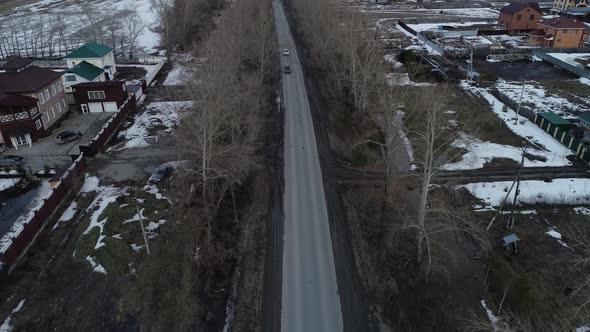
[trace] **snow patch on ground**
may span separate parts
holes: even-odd
[[[99,180],[96,176],[91,176],[87,173],[85,176],[85,181],[80,191],[80,192],[85,193],[92,192],[96,192],[100,191]]]
[[[510,159],[518,163],[522,161],[522,148],[489,142],[485,142],[466,134],[462,133],[458,139],[452,143],[453,146],[459,148],[469,151],[463,155],[461,160],[456,162],[445,164],[440,169],[451,170],[465,170],[483,168],[486,163],[490,163],[494,158],[503,158]],[[524,161],[524,167],[536,167],[559,166],[563,166],[565,161],[562,159],[554,159],[554,155],[550,152],[532,148],[528,148],[526,154]],[[547,161],[538,160],[534,158],[530,159],[526,156],[535,156],[547,159]]]
[[[397,86],[395,85],[404,86],[430,86],[433,84],[429,83],[419,83],[411,81],[408,73],[386,73],[385,76],[387,83],[392,86]]]
[[[2,191],[11,188],[17,184],[23,179],[20,178],[0,178],[0,191]]]
[[[172,203],[170,199],[169,198],[164,196],[160,193],[158,188],[154,185],[147,185],[144,187],[144,191],[148,193],[153,194],[156,198],[157,199],[167,200],[168,202]]]
[[[95,262],[95,261],[91,256],[87,256],[86,259],[91,265],[93,269],[93,271],[98,273],[107,274],[106,270],[104,268],[101,264]]]
[[[584,207],[577,207],[573,210],[578,214],[580,214],[590,216],[590,208]]]
[[[576,113],[585,111],[590,105],[586,105],[578,103],[574,103],[565,98],[548,92],[537,82],[527,82],[525,86],[524,93],[522,93],[522,83],[518,82],[508,82],[501,80],[496,83],[497,90],[516,102],[519,102],[521,93],[523,94],[522,103],[524,104],[536,112],[547,112],[551,111],[563,116],[569,117],[573,116],[570,112]],[[580,100],[583,100],[583,95]]]
[[[105,236],[103,233],[103,228],[109,218],[105,218],[100,221],[100,216],[108,206],[110,204],[116,201],[117,197],[121,195],[126,190],[110,186],[108,187],[98,187],[98,182],[94,183],[93,177],[87,177],[87,182],[92,183],[92,187],[96,186],[97,188],[98,194],[87,209],[88,212],[92,211],[89,225],[82,235],[87,235],[95,228],[99,228],[99,235],[96,243],[94,247],[95,250],[105,246],[104,240]]]
[[[587,85],[589,85],[590,87],[590,79],[583,77],[579,79],[580,83]]]
[[[397,57],[393,54],[387,54],[384,56],[384,60],[388,63],[392,64],[395,69],[397,69],[403,67],[403,65],[401,62],[397,61]]]
[[[2,325],[0,325],[0,332],[11,332],[13,329],[12,324],[11,326],[12,314],[13,314],[20,311],[25,303],[25,299],[24,299],[19,302],[19,303],[16,308],[12,310],[11,314],[5,319]]]
[[[71,202],[71,203],[58,220],[53,227],[52,230],[54,230],[58,228],[61,222],[66,222],[72,220],[77,210],[77,204],[75,200]]]
[[[161,133],[172,133],[181,121],[181,112],[189,110],[192,106],[192,101],[171,101],[169,102],[153,102],[147,105],[144,112],[135,116],[133,125],[127,129],[119,133],[119,137],[126,140],[121,147],[116,148],[117,151],[129,148],[137,148],[149,146],[150,142],[157,141],[158,137]]]
[[[580,63],[576,61],[577,59],[584,60],[588,60],[590,57],[590,53],[547,53],[547,55],[565,62],[573,66],[580,68],[584,68],[584,66]]]
[[[550,227],[546,233],[545,234],[557,240],[558,243],[565,247],[570,248],[562,239],[562,235],[554,228],[556,227]]]
[[[487,304],[486,304],[485,300],[481,300],[481,305],[486,312],[487,316],[491,323],[494,331],[496,331],[498,327],[497,325],[499,321],[499,319],[498,317],[494,315],[492,310],[488,308]]]
[[[563,179],[555,179],[551,182],[547,182],[536,180],[521,181],[519,190],[518,203],[535,204],[568,204],[566,205],[590,204],[590,179],[580,178],[570,179],[567,178]],[[512,185],[512,181],[502,181],[498,182],[484,182],[472,183],[458,186],[458,188],[464,188],[476,197],[480,199],[489,206],[497,207],[501,204],[508,191]],[[515,190],[514,187],[508,196],[508,202],[512,202],[514,197]]]
[[[529,148],[529,152],[533,154],[541,154],[548,160],[541,166],[570,166],[573,164],[566,158],[574,153],[564,146],[550,135],[533,123],[524,117],[520,116],[517,124],[514,124],[514,118],[517,116],[515,112],[500,101],[485,89],[474,87],[462,82],[461,85],[464,89],[480,95],[492,106],[492,110],[506,125],[509,129],[517,135],[522,137],[538,148]]]

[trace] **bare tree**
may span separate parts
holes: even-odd
[[[128,40],[129,46],[129,58],[133,58],[134,49],[137,39],[146,27],[141,20],[137,12],[133,12],[130,16],[126,18],[123,24],[123,29],[126,36]]]

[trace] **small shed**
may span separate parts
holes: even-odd
[[[563,129],[561,130],[566,131],[572,126],[571,122],[552,112],[544,112],[540,113],[536,113],[534,122],[545,131],[553,136],[557,129]]]
[[[517,254],[518,252],[518,242],[521,240],[514,234],[510,234],[508,235],[503,237],[502,240],[502,244],[510,254]]]
[[[590,112],[586,112],[588,113],[583,113],[579,115],[580,121],[580,125],[586,128],[590,129]]]

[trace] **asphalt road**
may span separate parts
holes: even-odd
[[[280,49],[289,48],[291,56],[282,56],[281,64],[291,66],[292,74],[283,74],[283,99],[285,115],[284,171],[285,181],[284,206],[284,237],[283,251],[281,331],[327,332],[343,330],[343,324],[340,298],[338,290],[328,216],[321,171],[309,102],[305,86],[303,73],[285,13],[281,2],[273,2],[275,23]]]

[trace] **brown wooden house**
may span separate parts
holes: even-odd
[[[500,13],[498,21],[498,28],[508,30],[512,32],[517,31],[535,29],[542,15],[542,13],[537,3],[512,2],[508,5],[500,9]]]
[[[101,82],[89,82],[77,84],[72,86],[75,100],[77,105],[83,113],[112,112],[116,112],[124,103],[127,100],[128,96],[126,85],[124,81],[105,81]]]
[[[558,48],[573,48],[582,47],[585,41],[588,37],[585,24],[579,21],[562,16],[547,20],[540,21],[538,24],[538,29],[530,32],[527,39],[527,44],[535,46],[540,46]]]
[[[37,99],[31,97],[14,94],[8,94],[0,93],[0,141],[10,148],[18,148],[18,146],[26,145],[30,146],[45,134],[45,129],[42,123],[41,114],[37,108]]]

